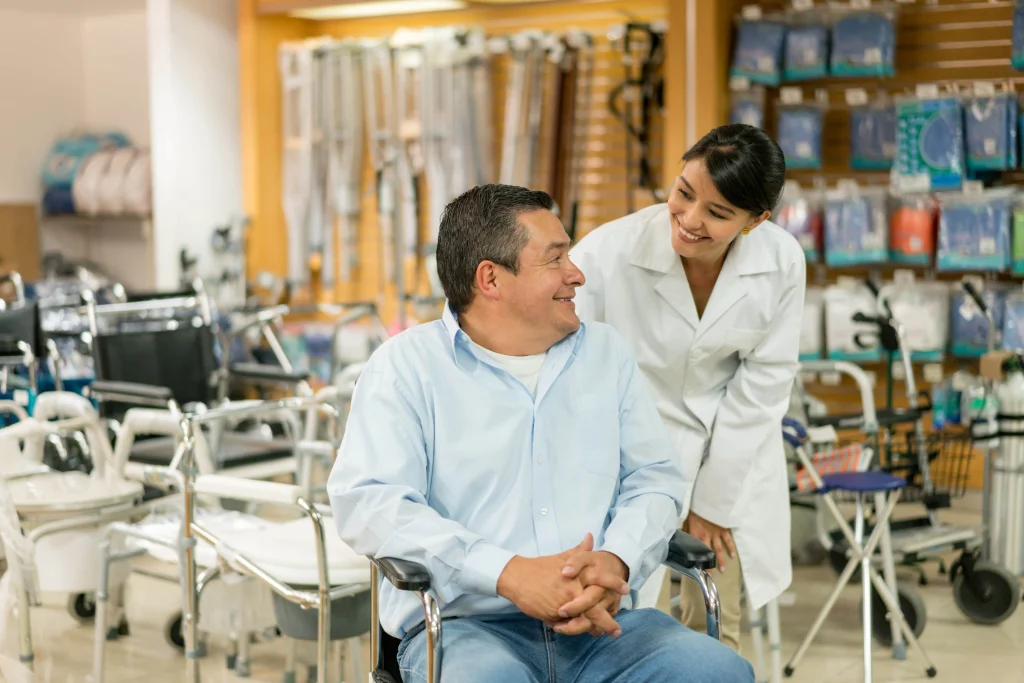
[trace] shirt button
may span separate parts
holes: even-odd
[[[541,508],[540,513],[542,516],[546,516],[548,513],[548,509],[546,508]]]

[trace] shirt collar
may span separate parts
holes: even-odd
[[[458,365],[458,341],[461,337],[466,344],[467,352],[469,348],[469,338],[459,325],[457,315],[451,308],[450,303],[446,299],[441,319],[451,344],[453,355]],[[579,329],[558,342],[549,349],[548,353],[567,345],[573,354],[585,332],[586,324],[581,322]]]

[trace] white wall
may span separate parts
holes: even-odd
[[[0,203],[37,202],[41,193],[40,176],[44,158],[56,138],[81,125],[85,98],[82,74],[82,36],[80,20],[73,15],[52,15],[0,10],[0,109]]]
[[[180,273],[179,254],[183,246],[199,258],[201,275],[211,269],[210,238],[213,228],[242,213],[242,206],[237,20],[235,0],[149,0],[150,110],[154,184],[153,188],[156,286],[163,289],[177,286]]]
[[[84,107],[83,120],[85,126],[98,130],[116,129],[126,134],[137,146],[148,147],[150,138],[148,47],[147,20],[144,1],[140,0],[137,10],[124,13],[83,18],[82,22]]]

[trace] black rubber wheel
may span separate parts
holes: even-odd
[[[915,637],[920,638],[924,631],[927,620],[927,611],[923,600],[914,588],[905,584],[898,583],[897,587],[900,609],[903,614]],[[872,588],[872,633],[875,640],[884,647],[892,647],[892,631],[890,622],[889,611],[878,592]]]
[[[84,593],[81,593],[70,596],[68,604],[68,609],[71,616],[78,621],[82,623],[87,623],[94,620],[96,613],[96,608],[95,601],[92,595]]]
[[[953,585],[954,600],[962,613],[975,623],[986,625],[995,625],[1001,623],[1013,614],[1021,600],[1021,584],[1009,571],[993,563],[981,560],[973,566],[971,582],[967,580],[964,570],[957,572]]]
[[[165,636],[169,644],[179,650],[184,651],[185,647],[185,643],[182,630],[183,622],[183,615],[179,612],[168,624],[166,629]]]

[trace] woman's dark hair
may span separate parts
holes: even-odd
[[[719,192],[730,204],[753,215],[759,215],[765,211],[773,211],[781,199],[785,180],[785,156],[776,141],[760,128],[738,123],[721,126],[710,131],[682,156],[684,161],[703,160],[710,178]]]

